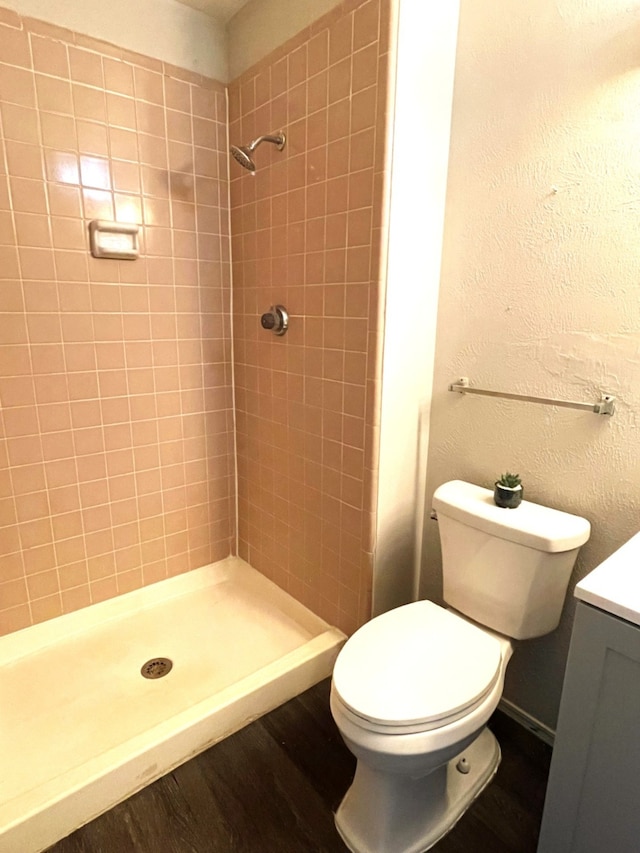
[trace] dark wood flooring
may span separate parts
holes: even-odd
[[[329,711],[329,684],[327,680],[204,752],[50,848],[49,853],[343,853],[347,850],[334,828],[333,814],[351,781],[355,762],[340,738]],[[497,776],[454,828],[433,850],[437,853],[535,853],[551,752],[549,747],[498,711],[490,724],[501,745],[503,757]]]

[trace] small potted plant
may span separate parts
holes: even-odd
[[[504,508],[517,508],[522,500],[523,494],[523,490],[520,475],[507,472],[495,483],[494,500],[497,506]]]

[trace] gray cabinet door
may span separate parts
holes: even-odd
[[[581,602],[577,609],[564,683],[557,731],[544,810],[538,853],[638,853],[640,849],[640,628]]]

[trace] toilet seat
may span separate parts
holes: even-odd
[[[502,648],[499,638],[430,601],[419,601],[395,609],[375,618],[360,628],[347,642],[338,656],[333,675],[334,700],[338,700],[343,713],[355,724],[363,728],[388,734],[426,731],[444,726],[471,713],[491,692],[501,674]]]

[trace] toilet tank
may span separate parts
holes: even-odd
[[[590,523],[584,518],[526,501],[514,510],[495,506],[491,490],[457,480],[443,484],[434,492],[433,504],[438,516],[443,565],[443,598],[451,607],[483,625],[514,639],[525,639],[541,636],[554,630],[559,622],[568,583],[579,549],[590,537]]]

